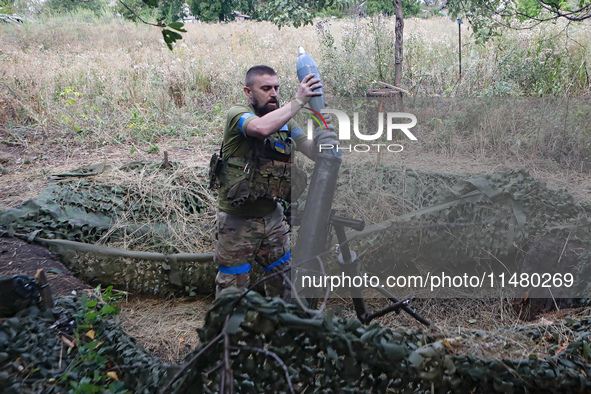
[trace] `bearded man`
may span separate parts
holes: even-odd
[[[250,281],[250,272],[254,265],[260,265],[270,278],[265,281],[266,296],[279,296],[289,300],[290,287],[285,274],[272,275],[289,267],[291,258],[287,227],[283,220],[284,215],[283,208],[279,201],[289,201],[293,173],[292,156],[295,149],[313,160],[316,154],[318,139],[308,140],[306,134],[291,118],[309,102],[310,98],[323,94],[314,90],[322,87],[319,79],[314,78],[314,74],[307,75],[300,84],[294,99],[280,107],[278,74],[269,66],[257,65],[248,70],[243,90],[250,104],[232,107],[227,115],[221,152],[219,175],[220,184],[216,230],[217,242],[213,261],[220,267],[216,279],[216,298],[224,288],[234,286],[241,290],[248,288]],[[336,134],[325,131],[325,138],[336,138]]]

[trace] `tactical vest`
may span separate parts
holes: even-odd
[[[295,144],[291,138],[284,140],[271,136],[263,140],[255,139],[246,157],[232,157],[224,159],[216,154],[212,156],[210,164],[210,188],[216,189],[223,185],[228,189],[227,198],[231,200],[232,205],[241,205],[250,200],[254,201],[258,198],[278,199],[290,202],[292,197],[296,198],[300,196],[307,184],[306,174],[289,161]]]

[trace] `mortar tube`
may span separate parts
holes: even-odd
[[[333,199],[335,192],[338,174],[342,160],[335,156],[319,153],[316,157],[313,175],[311,179],[305,207],[301,217],[301,222],[292,262],[292,288],[298,288],[298,295],[314,299],[323,294],[325,290],[309,291],[312,289],[302,289],[298,279],[301,275],[321,276],[323,271],[319,262],[315,257],[326,250],[328,233],[330,228],[330,219]],[[313,309],[316,302],[312,300],[309,304]]]

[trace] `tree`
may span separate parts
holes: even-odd
[[[126,0],[118,0],[128,13],[127,18],[146,24],[161,28],[163,38],[169,49],[173,49],[172,44],[183,37],[178,33],[187,31],[183,29],[184,23],[176,21],[184,17],[184,7],[180,0],[159,0],[145,0],[141,0],[149,9],[158,11],[157,22],[155,23],[149,22],[140,15],[141,9],[131,7]]]
[[[203,0],[190,0],[189,4],[192,15],[204,22],[214,22],[228,20],[233,17],[232,10],[233,12],[232,6],[233,0],[227,0],[211,1]]]
[[[365,2],[369,15],[373,15],[379,13],[390,16],[395,14],[395,2],[392,0],[369,0]],[[409,17],[413,17],[419,14],[421,9],[420,6],[421,3],[420,0],[406,0],[402,2],[402,8],[403,14]]]
[[[349,3],[349,0],[270,0],[266,1],[256,0],[190,0],[189,4],[191,12],[194,16],[205,22],[231,21],[235,18],[233,12],[236,11],[250,16],[255,19],[271,21],[280,27],[287,25],[292,25],[296,27],[312,24],[312,19],[316,13],[329,7],[343,7]]]
[[[190,0],[188,4],[189,4],[192,15],[205,22],[218,22],[234,20],[235,17],[234,12],[235,11],[248,15],[256,19],[259,17],[257,8],[261,8],[261,4],[256,0],[219,0],[215,1],[203,0]]]
[[[0,0],[0,13],[7,14],[13,14],[15,11],[15,1],[13,0]]]
[[[151,4],[153,3],[142,0],[125,0],[119,2],[116,9],[116,12],[125,18],[136,22],[153,18],[158,21],[170,23],[171,22],[176,22],[183,19],[185,17],[184,0],[165,0],[158,3],[156,7]]]
[[[106,1],[102,0],[85,1],[75,0],[48,0],[43,4],[42,12],[55,13],[66,13],[75,11],[80,10],[87,10],[92,12],[98,15],[104,13],[106,5]]]
[[[478,41],[482,42],[491,37],[499,34],[499,28],[506,27],[517,29],[527,29],[544,22],[553,21],[560,19],[571,21],[581,21],[591,18],[591,0],[566,1],[562,0],[493,0],[449,0],[446,5],[453,19],[464,18],[468,20]]]
[[[162,0],[159,4],[158,11],[157,20],[168,22],[173,22],[182,21],[186,15],[184,9],[185,0]]]

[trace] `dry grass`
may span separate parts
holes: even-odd
[[[431,321],[431,326],[426,328],[405,312],[393,313],[374,320],[384,327],[412,329],[422,329],[425,336],[433,336],[454,354],[462,355],[467,354],[486,359],[527,359],[532,355],[542,358],[550,356],[558,344],[559,353],[578,336],[563,324],[565,318],[581,319],[588,317],[589,308],[565,309],[541,315],[531,323],[520,320],[510,300],[504,299],[481,298],[479,299],[415,299],[411,305],[419,314]],[[327,306],[337,316],[348,318],[356,317],[351,301],[347,299],[330,299]],[[370,312],[386,306],[390,303],[383,299],[368,299],[366,304]],[[518,327],[530,330],[537,329],[541,332],[540,338],[534,341],[531,337],[514,329]],[[552,335],[557,332],[558,338]]]
[[[213,249],[212,231],[215,220],[216,197],[206,188],[205,174],[202,167],[187,166],[183,163],[172,162],[169,170],[155,170],[148,166],[140,165],[136,170],[125,170],[121,168],[112,168],[95,178],[96,184],[107,184],[116,187],[120,185],[124,186],[128,193],[126,210],[118,213],[117,221],[102,238],[107,240],[111,234],[135,224],[140,231],[146,225],[153,230],[127,234],[119,241],[108,245],[124,249],[170,253],[210,253]]]
[[[205,313],[213,300],[211,297],[186,297],[166,300],[161,298],[146,296],[133,296],[121,301],[118,306],[122,309],[119,315],[123,322],[122,327],[127,333],[136,338],[139,343],[149,352],[161,358],[162,361],[173,364],[180,363],[189,352],[196,347],[199,341],[197,329],[202,327],[205,317]]]

